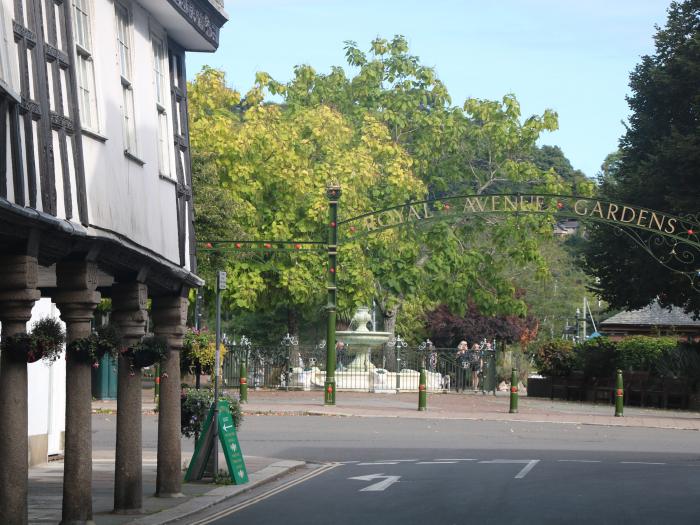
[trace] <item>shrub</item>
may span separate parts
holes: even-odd
[[[148,367],[163,360],[168,356],[169,348],[166,338],[161,336],[147,335],[142,338],[137,344],[127,350],[125,354],[130,360],[132,368],[143,368]]]
[[[642,371],[655,371],[658,363],[664,355],[669,353],[678,346],[678,342],[676,338],[672,337],[661,337],[634,336],[624,338],[616,343],[616,366],[622,369]]]
[[[181,433],[186,437],[192,437],[197,433],[201,433],[210,408],[214,400],[214,394],[212,388],[193,389],[195,388],[183,388],[181,395]],[[238,400],[231,396],[224,394],[220,394],[220,399],[225,399],[228,403],[235,427],[239,429],[243,419],[241,408]]]
[[[588,378],[608,377],[612,377],[618,367],[616,360],[616,343],[606,337],[596,337],[579,344],[576,348],[576,352],[578,356],[578,362],[580,367]]]
[[[576,366],[577,358],[572,342],[564,340],[552,340],[540,345],[535,351],[533,357],[535,365],[539,373],[546,376],[568,376]]]

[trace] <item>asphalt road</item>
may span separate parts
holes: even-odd
[[[313,462],[307,469],[234,499],[189,523],[240,524],[369,524],[562,523],[660,524],[695,523],[700,505],[700,436],[697,432],[579,425],[466,421],[433,421],[385,418],[290,417],[252,416],[246,418],[239,436],[244,453]]]

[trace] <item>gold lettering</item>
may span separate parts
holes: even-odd
[[[636,217],[636,211],[633,209],[626,206],[623,206],[622,214],[620,220],[620,222],[630,223],[634,221]],[[628,220],[625,218],[626,214],[629,210],[631,212],[631,216]]]
[[[604,218],[601,203],[597,200],[596,203],[594,207],[591,211],[591,216],[595,213],[597,213],[598,214],[600,218]]]
[[[383,221],[383,217],[385,214],[385,212],[378,214],[374,217],[376,217],[376,222],[379,228],[380,227],[385,227],[386,225]]]
[[[667,222],[666,228],[664,230],[665,233],[673,234],[675,233],[676,223],[676,219],[674,218],[669,218]]]
[[[650,213],[647,211],[649,210],[641,209],[640,209],[637,221],[637,225],[641,225],[642,222],[646,220],[646,214]]]
[[[616,215],[617,212],[619,207],[615,204],[609,202],[607,217],[608,220],[613,220],[617,221],[619,220]]]
[[[428,219],[429,218],[433,217],[433,216],[430,212],[428,205],[428,203],[423,203],[424,218]]]
[[[517,197],[514,201],[509,198],[511,197],[505,196],[504,199],[504,211],[508,211],[509,206],[513,211],[518,211],[518,204]]]
[[[500,197],[495,195],[491,197],[491,202],[492,206],[491,207],[491,211],[496,211]]]
[[[659,220],[659,217],[653,212],[652,211],[649,226],[649,228],[652,228],[652,225],[655,224],[656,229],[660,231],[664,231],[662,230],[665,220],[665,216],[661,215],[661,220]]]
[[[404,222],[403,212],[403,208],[397,208],[399,209],[390,210],[390,212],[389,212],[396,220],[395,224],[399,224]]]
[[[465,212],[470,211],[473,213],[476,213],[476,209],[474,205],[474,204],[470,198],[466,198],[465,201],[464,210],[463,208],[463,213],[467,213]],[[467,207],[468,208],[470,209],[468,211]]]
[[[374,215],[365,216],[362,220],[367,231],[370,232],[374,230],[378,227],[376,223],[376,216]]]
[[[544,207],[544,197],[539,195],[535,197],[535,203],[536,207],[535,211],[542,211]]]
[[[588,214],[588,209],[586,201],[582,200],[577,200],[574,205],[574,210],[576,214],[584,216]],[[579,204],[583,204],[584,206],[582,212],[579,208]]]
[[[414,215],[416,220],[421,220],[422,218],[418,212],[413,205],[409,205],[408,215],[408,219],[412,219],[410,218]]]

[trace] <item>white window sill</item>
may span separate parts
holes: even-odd
[[[140,166],[144,166],[145,165],[145,161],[144,161],[128,150],[124,150],[124,156],[128,159],[136,163]]]
[[[108,138],[105,136],[95,131],[91,130],[87,128],[82,128],[81,131],[82,135],[85,136],[89,137],[93,139],[102,143],[103,143],[107,142]]]

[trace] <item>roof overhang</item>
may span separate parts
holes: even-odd
[[[141,5],[151,13],[164,28],[170,37],[187,51],[212,52],[218,48],[220,28],[228,21],[228,16],[223,8],[223,2],[216,0],[138,0]]]

